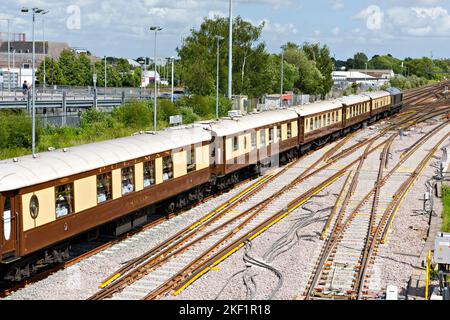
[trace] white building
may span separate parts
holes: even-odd
[[[143,71],[141,83],[141,87],[146,87],[149,85],[154,83],[155,79],[155,71]],[[156,80],[158,84],[161,81],[160,76],[158,72],[156,72]]]
[[[383,85],[390,80],[388,78],[382,78],[374,77],[368,74],[357,71],[334,71],[332,74],[333,81],[335,86],[344,88],[353,83],[360,84],[373,87],[378,86],[378,87]]]
[[[24,81],[27,81],[28,85],[32,83],[32,68],[10,68],[11,77],[9,77],[8,68],[0,68],[0,91],[3,87],[3,91],[4,90],[9,88],[9,80],[11,80],[11,88],[13,89],[17,88],[21,88]]]

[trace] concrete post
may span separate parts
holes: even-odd
[[[29,90],[27,90],[27,111],[29,115],[31,112],[31,91]]]
[[[63,91],[62,96],[62,105],[63,111],[62,122],[62,126],[66,126],[67,114],[67,104],[66,95],[66,91]]]
[[[98,103],[97,98],[97,90],[95,87],[94,92],[94,97],[93,106],[95,109],[96,111],[97,109],[97,101]]]

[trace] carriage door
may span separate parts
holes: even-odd
[[[0,206],[2,217],[2,227],[3,231],[2,240],[3,245],[2,248],[2,253],[4,254],[15,250],[16,230],[16,223],[17,219],[14,213],[14,209],[13,198],[9,196],[0,197],[0,202],[1,200]]]

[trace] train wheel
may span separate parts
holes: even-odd
[[[175,210],[175,204],[176,203],[172,202],[166,207],[165,211],[166,209],[166,212],[170,214],[174,212]]]

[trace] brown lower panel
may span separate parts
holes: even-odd
[[[242,156],[238,158],[231,160],[226,164],[217,165],[214,171],[217,174],[224,176],[249,166],[250,165],[255,164],[259,161],[269,158],[269,157],[292,149],[297,147],[298,140],[297,136],[283,141],[279,144],[274,144],[267,146],[265,152],[261,148],[258,152],[255,150]]]
[[[144,190],[127,195],[118,199],[76,214],[70,215],[56,221],[28,231],[24,233],[22,237],[20,255],[23,256],[42,249],[106,223],[137,210],[166,199],[205,183],[209,181],[209,168],[204,169]]]
[[[383,108],[376,109],[372,111],[372,116],[374,116],[385,112],[390,110],[390,106],[385,106],[387,107],[381,107]]]
[[[346,128],[347,128],[356,124],[358,124],[366,120],[369,120],[370,116],[370,113],[367,113],[350,119],[347,119],[346,124]]]
[[[307,143],[315,140],[319,138],[325,137],[341,129],[341,123],[337,123],[337,124],[318,130],[311,133],[307,133],[304,137],[304,143]]]

